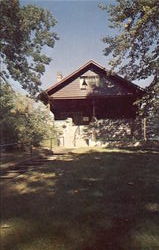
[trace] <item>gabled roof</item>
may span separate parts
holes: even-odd
[[[90,60],[85,64],[69,75],[65,77],[60,81],[51,85],[46,91],[49,94],[47,95],[52,95],[61,89],[66,86],[71,82],[83,74],[87,71],[92,69],[106,76],[107,76],[113,80],[120,81],[121,84],[126,87],[126,86],[130,88],[133,93],[139,93],[143,92],[143,89],[129,81],[121,77],[116,74],[112,74],[102,66],[96,62],[92,60]]]

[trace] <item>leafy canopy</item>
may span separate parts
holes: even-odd
[[[49,64],[51,60],[49,57],[44,54],[43,49],[46,46],[53,48],[55,42],[58,38],[57,34],[52,31],[52,28],[56,25],[56,20],[49,11],[32,5],[20,6],[19,0],[0,0],[0,13],[1,17],[0,26],[0,42],[1,72],[1,77],[6,83],[7,78],[11,78],[17,81],[21,84],[22,88],[28,91],[31,95],[35,95],[39,88],[41,84],[40,78],[45,71],[45,66]]]
[[[44,138],[49,138],[55,136],[55,131],[53,123],[53,118],[50,114],[48,108],[41,103],[38,103],[29,98],[17,93],[13,90],[9,84],[3,83],[1,81],[0,92],[0,113],[1,117],[0,122],[0,129],[1,133],[0,138],[0,144],[15,143],[21,143],[26,144],[39,145]]]
[[[152,81],[146,89],[145,94],[142,99],[137,101],[139,109],[138,113],[139,117],[147,117],[148,121],[147,127],[150,128],[149,138],[159,138],[159,79],[158,75],[159,65],[159,0],[116,0],[115,4],[106,5],[102,4],[99,6],[109,14],[110,28],[114,29],[114,36],[107,36],[102,39],[106,45],[103,53],[107,56],[111,56],[110,64],[112,69],[117,68],[119,73],[127,77],[131,80],[141,79],[145,79],[151,76]]]
[[[0,118],[1,116],[0,123],[0,144],[7,143],[16,142],[18,139],[16,131],[16,125],[15,120],[16,120],[12,112],[12,111],[14,107],[15,93],[10,86],[11,85],[5,84],[4,85],[1,81],[0,84]]]
[[[116,30],[116,35],[112,36],[107,36],[103,38],[104,43],[106,44],[106,48],[104,49],[104,53],[106,56],[111,55],[113,59],[109,62],[113,69],[118,67],[120,74],[127,76],[131,80],[140,79],[144,79],[152,75],[155,79],[158,77],[159,59],[159,4],[158,0],[116,0],[116,4],[107,5],[101,4],[100,7],[108,12],[109,16],[109,20],[111,24],[110,27]]]

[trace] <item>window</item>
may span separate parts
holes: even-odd
[[[83,77],[84,78],[80,78],[80,89],[82,90],[86,90],[88,86],[88,85],[85,78]]]
[[[89,75],[87,76],[81,76],[80,79],[80,89],[87,89],[89,85],[90,88],[91,87],[95,87],[99,86],[99,77],[98,75],[94,76]]]
[[[83,121],[86,122],[90,121],[89,120],[89,117],[83,117]]]

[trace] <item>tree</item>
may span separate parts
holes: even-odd
[[[50,116],[50,112],[42,103],[38,103],[29,98],[17,93],[12,89],[10,85],[1,82],[0,101],[1,105],[0,106],[0,113],[1,117],[0,124],[0,129],[1,133],[0,140],[0,144],[16,143],[29,144],[36,145],[36,146],[40,144],[44,138],[49,138],[54,137],[55,131],[53,121],[53,117]]]
[[[146,132],[145,130],[147,141],[148,139],[153,140],[159,140],[159,81],[155,82],[153,82],[147,87],[146,92],[146,93],[141,100],[138,100],[137,103],[139,107],[139,117],[144,118],[146,118]]]
[[[104,53],[106,56],[111,55],[113,59],[109,62],[113,69],[118,67],[120,74],[127,76],[131,80],[140,79],[144,79],[151,76],[157,81],[159,64],[159,17],[159,2],[156,0],[117,0],[116,4],[112,4],[108,6],[104,5],[99,5],[102,9],[107,11],[110,17],[109,20],[111,23],[110,27],[117,30],[116,35],[112,36],[107,36],[103,38],[104,43],[106,44],[106,48],[104,49]]]
[[[55,130],[52,116],[50,116],[50,111],[41,103],[37,103],[35,102],[31,99],[27,97],[17,94],[16,98],[16,102],[14,110],[16,120],[18,135],[18,142],[20,142],[24,144],[31,144],[35,146],[38,146],[45,138],[48,139],[55,136]]]
[[[0,83],[0,118],[1,116],[0,123],[0,144],[4,144],[13,143],[17,142],[18,138],[16,130],[16,126],[15,119],[13,112],[14,106],[15,93],[12,89],[10,85],[6,84],[3,84],[1,81]]]
[[[151,78],[152,79],[150,85],[145,90],[145,94],[142,99],[137,102],[139,106],[139,117],[147,117],[149,121],[147,125],[150,131],[149,138],[159,138],[159,63],[159,14],[159,2],[156,0],[116,0],[116,4],[106,5],[100,5],[100,8],[107,11],[110,17],[109,20],[111,23],[110,27],[116,30],[116,35],[112,36],[106,36],[103,40],[106,45],[103,53],[107,56],[111,56],[110,64],[112,69],[117,68],[119,73],[125,76],[131,80]]]
[[[7,82],[7,78],[11,77],[12,79],[17,81],[21,84],[22,88],[28,91],[31,95],[35,95],[39,89],[41,83],[40,79],[45,71],[45,66],[49,64],[52,59],[44,54],[43,49],[46,46],[53,48],[55,42],[58,38],[57,34],[52,31],[52,28],[56,25],[56,20],[49,11],[32,5],[20,6],[19,0],[0,0],[0,12],[1,16],[0,27],[0,48],[1,66],[2,70],[0,75],[3,81]]]

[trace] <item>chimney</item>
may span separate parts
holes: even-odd
[[[57,82],[61,81],[63,77],[62,73],[61,72],[57,72],[56,78]]]

